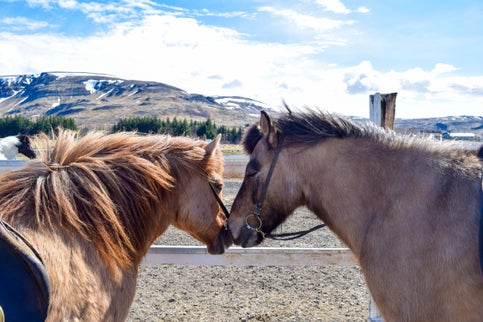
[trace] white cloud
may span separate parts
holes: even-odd
[[[337,0],[318,0],[315,2],[323,7],[325,11],[327,11],[340,14],[347,14],[351,13],[351,9],[350,11],[341,1]]]
[[[193,15],[196,16],[210,16],[228,18],[247,18],[251,15],[243,11],[239,11],[219,12],[214,12],[207,9],[203,9],[198,11],[193,11]]]
[[[75,9],[78,5],[77,1],[75,0],[61,0],[57,2],[61,8],[71,9]]]
[[[341,1],[337,0],[316,0],[315,2],[324,9],[324,11],[330,12],[338,14],[343,14],[345,15],[353,13],[353,10],[350,9],[345,6]],[[354,11],[359,13],[366,14],[370,12],[370,9],[364,6],[360,6]]]
[[[242,34],[233,29],[210,26],[191,18],[180,18],[173,15],[152,14],[140,20],[114,24],[108,32],[87,37],[70,37],[47,34],[21,35],[10,33],[0,33],[0,70],[4,74],[28,74],[49,71],[79,71],[111,74],[122,78],[164,82],[190,92],[208,95],[233,95],[250,97],[274,106],[280,106],[282,99],[295,106],[313,106],[352,115],[368,116],[368,96],[376,92],[399,92],[397,117],[413,117],[425,115],[436,115],[444,110],[436,104],[443,98],[449,102],[445,106],[462,106],[457,110],[462,114],[475,114],[467,111],[476,104],[483,104],[483,77],[457,77],[451,74],[459,69],[455,66],[441,62],[429,70],[416,67],[400,71],[395,70],[384,72],[377,70],[370,61],[365,60],[354,66],[342,67],[324,61],[318,44],[290,44],[251,42]],[[299,14],[290,10],[276,10],[265,6],[265,12],[280,15],[292,21],[295,25],[326,31],[339,27],[348,22],[329,21]],[[128,8],[120,9],[92,5],[77,8],[89,14],[99,13],[99,17],[105,17],[105,8],[124,14],[130,14]]]
[[[443,74],[452,72],[458,70],[458,68],[452,65],[440,63],[437,63],[432,71],[433,74]]]
[[[447,73],[458,70],[456,67],[446,64],[436,64],[432,70],[425,70],[418,67],[409,69],[402,71],[390,71],[385,73],[375,70],[370,62],[365,61],[358,65],[345,69],[345,74],[344,81],[347,85],[347,90],[355,94],[361,93],[378,92],[399,92],[404,101],[410,101],[417,106],[422,104],[425,105],[433,105],[435,110],[428,110],[428,114],[438,112],[435,102],[447,101],[446,105],[451,104],[455,105],[460,104],[459,111],[468,110],[475,110],[483,104],[483,77],[464,77],[446,76]],[[469,103],[469,106],[463,106],[462,102]],[[413,114],[420,113],[415,111],[411,110]]]
[[[357,11],[358,13],[362,13],[365,14],[370,13],[370,9],[364,6],[362,6],[358,8]]]
[[[285,18],[292,23],[299,27],[304,28],[309,28],[314,30],[318,32],[324,32],[341,27],[345,25],[351,25],[355,23],[353,20],[343,20],[331,19],[324,17],[317,17],[310,15],[302,14],[293,10],[287,9],[276,9],[272,7],[260,7],[259,10],[263,12],[267,12],[275,16],[280,16]]]
[[[47,22],[34,20],[24,17],[7,17],[1,20],[3,24],[11,26],[12,30],[31,30],[31,31],[47,27],[50,25]]]
[[[73,38],[48,35],[24,36],[0,33],[0,45],[8,50],[0,52],[0,69],[4,74],[37,73],[50,70],[63,71],[86,71],[110,74],[129,79],[151,80],[165,82],[189,91],[209,95],[242,95],[263,101],[272,105],[279,105],[284,97],[291,102],[304,102],[301,104],[315,104],[322,101],[321,92],[334,90],[337,86],[343,92],[342,83],[330,77],[331,71],[325,71],[310,57],[320,49],[305,45],[287,45],[271,43],[246,42],[241,35],[234,30],[203,25],[192,19],[169,16],[149,16],[136,25],[126,23],[119,25],[109,33],[83,38]]]
[[[35,6],[39,6],[45,8],[50,8],[50,5],[52,1],[48,0],[27,0],[27,2],[30,6],[34,7]]]
[[[141,15],[154,14],[161,12],[160,10],[156,9],[157,5],[151,0],[139,0],[107,1],[102,2],[94,1],[61,0],[27,0],[28,4],[33,7],[41,7],[46,9],[50,9],[54,7],[72,11],[76,10],[81,12],[98,24],[109,24],[114,23],[122,19],[136,18]]]

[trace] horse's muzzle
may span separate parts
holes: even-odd
[[[226,248],[230,247],[233,243],[233,239],[231,234],[229,230],[225,228],[222,228],[222,229],[216,238],[214,243],[212,245],[208,245],[207,249],[210,254],[214,255],[223,254]]]
[[[233,240],[234,244],[242,247],[245,248],[253,247],[259,245],[263,240],[264,239],[262,235],[254,230],[249,229],[243,226],[240,230],[238,235],[233,238]]]

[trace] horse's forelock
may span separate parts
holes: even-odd
[[[261,138],[262,134],[258,125],[259,124],[252,124],[246,131],[242,140],[242,144],[246,153],[250,155],[253,151],[256,145]]]

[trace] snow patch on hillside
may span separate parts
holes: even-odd
[[[54,108],[59,106],[60,104],[60,97],[58,97],[57,102],[54,102],[51,106],[51,108]]]
[[[90,79],[88,80],[83,82],[84,86],[85,84],[85,88],[90,94],[94,94],[102,85],[104,83],[119,85],[119,84],[123,83],[123,80],[104,80],[94,79]]]
[[[251,99],[242,97],[232,96],[215,96],[213,97],[217,104],[223,105],[226,109],[230,109],[234,110],[242,108],[255,108],[256,110],[263,109],[268,109],[269,107],[265,103]]]

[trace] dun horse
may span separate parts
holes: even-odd
[[[229,228],[237,245],[251,247],[257,245],[298,207],[305,205],[333,231],[351,249],[358,261],[374,299],[386,321],[483,321],[483,276],[479,260],[479,225],[482,196],[481,178],[483,151],[445,146],[425,140],[400,136],[370,125],[359,124],[341,116],[312,111],[307,113],[288,113],[273,120],[263,111],[259,124],[249,128],[244,137],[244,148],[250,156],[244,180],[231,209]]]
[[[47,321],[125,321],[135,293],[138,266],[152,243],[171,225],[184,230],[208,246],[209,253],[222,253],[232,240],[224,227],[225,217],[216,200],[214,191],[221,196],[223,164],[218,138],[210,143],[183,138],[160,136],[141,136],[124,133],[108,135],[93,132],[79,138],[74,132],[60,131],[55,145],[46,152],[42,160],[31,161],[23,168],[0,175],[0,217],[23,234],[37,250],[44,262],[50,283],[51,295]]]

